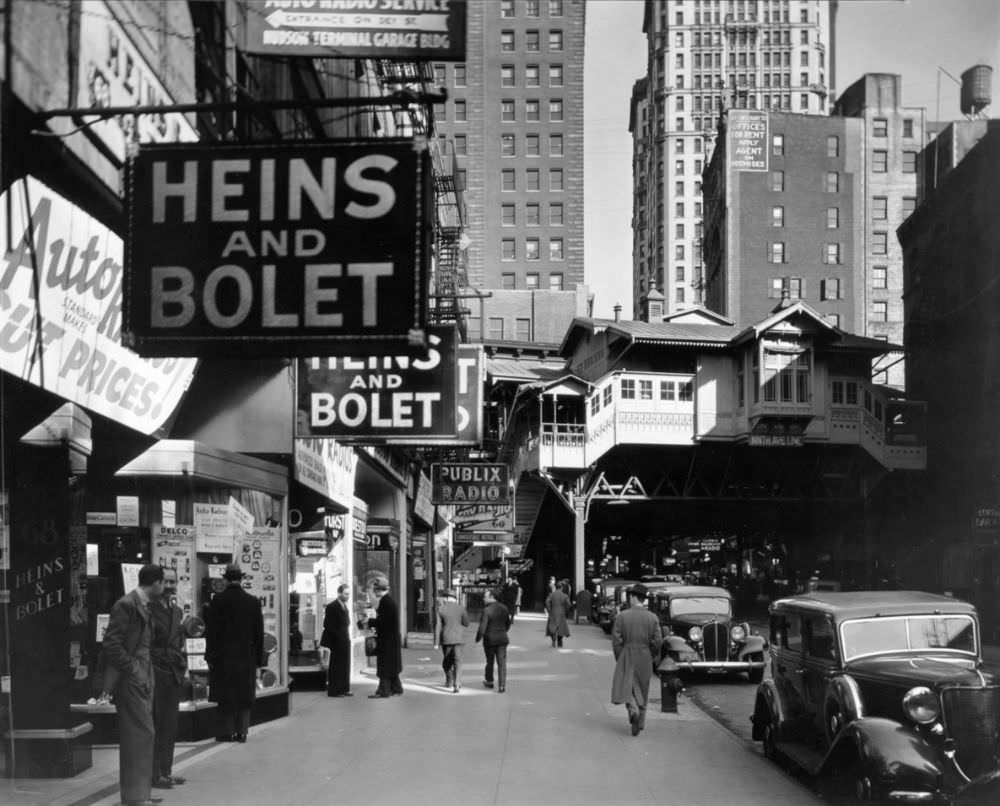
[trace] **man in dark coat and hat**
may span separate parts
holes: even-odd
[[[327,694],[331,697],[348,697],[353,696],[350,690],[351,650],[350,623],[351,619],[349,606],[350,590],[349,585],[341,584],[337,590],[337,596],[325,608],[323,631],[321,638],[321,646],[327,647],[330,651],[328,671]]]
[[[662,632],[658,617],[645,607],[648,590],[641,582],[629,587],[630,607],[616,615],[612,631],[612,647],[616,665],[613,677],[612,703],[626,705],[632,735],[636,736],[644,728],[649,686],[659,655],[662,638]]]
[[[403,694],[403,690],[400,678],[402,663],[399,613],[397,604],[389,594],[388,581],[384,579],[376,579],[372,586],[373,593],[377,598],[376,617],[369,622],[369,627],[375,629],[377,637],[376,670],[379,681],[377,691],[368,698],[384,698]]]
[[[209,699],[219,704],[222,732],[215,738],[219,741],[246,741],[256,689],[257,671],[263,657],[263,619],[260,601],[242,589],[240,581],[244,576],[238,564],[229,564],[223,576],[228,586],[213,598],[208,611],[206,638],[206,660],[209,665]]]

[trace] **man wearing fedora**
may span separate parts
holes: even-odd
[[[629,587],[628,593],[630,606],[617,615],[612,630],[612,646],[616,664],[613,677],[612,700],[614,704],[625,703],[633,737],[644,728],[650,681],[656,664],[659,660],[662,633],[658,617],[645,608],[648,590],[641,582]]]
[[[454,590],[447,589],[442,592],[442,600],[438,608],[437,623],[438,642],[443,652],[442,667],[445,673],[445,687],[451,687],[454,693],[460,693],[462,678],[462,651],[465,639],[465,629],[470,623],[465,606],[459,603]]]
[[[389,585],[387,579],[379,578],[372,583],[372,593],[378,600],[375,618],[369,620],[368,627],[375,629],[377,638],[376,671],[379,683],[376,692],[368,696],[372,699],[384,698],[403,695],[403,689],[400,676],[403,667],[402,662],[399,611],[398,607],[389,592]]]
[[[209,666],[209,699],[219,705],[221,733],[215,738],[219,741],[246,741],[256,689],[257,671],[263,656],[263,619],[260,601],[242,589],[241,582],[243,574],[239,564],[228,564],[223,575],[228,584],[225,589],[213,597],[208,612],[206,636],[206,660]]]

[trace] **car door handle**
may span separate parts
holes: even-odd
[[[801,675],[805,673],[805,668],[796,668],[794,671],[795,674]]]

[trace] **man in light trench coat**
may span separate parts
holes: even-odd
[[[617,615],[612,629],[612,649],[617,662],[613,676],[612,699],[613,704],[625,703],[633,737],[644,728],[650,681],[659,658],[662,634],[658,618],[645,607],[648,590],[645,585],[638,583],[629,588],[630,607]]]

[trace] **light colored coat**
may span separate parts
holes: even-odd
[[[438,614],[438,625],[439,639],[438,643],[442,646],[464,644],[465,640],[465,629],[470,623],[465,606],[450,598],[443,601],[439,607]]]
[[[644,710],[646,706],[650,681],[656,664],[659,660],[662,633],[658,618],[645,608],[633,606],[617,615],[612,629],[612,647],[616,661],[612,689],[612,702],[616,704],[626,703]]]

